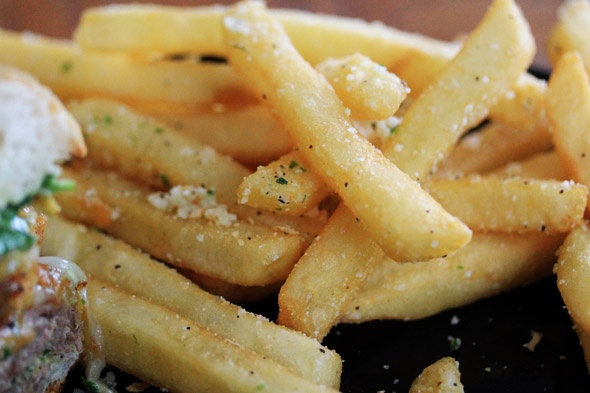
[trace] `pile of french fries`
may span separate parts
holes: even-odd
[[[494,0],[479,25],[461,42],[444,42],[363,21],[291,10],[268,10],[263,2],[245,0],[232,6],[192,7],[117,5],[87,9],[70,41],[0,30],[0,61],[28,70],[55,91],[81,124],[89,152],[87,158],[64,164],[64,176],[76,180],[76,191],[57,195],[62,215],[49,220],[42,252],[76,261],[87,274],[90,307],[102,329],[106,362],[153,384],[175,392],[236,391],[325,392],[339,390],[343,359],[320,343],[335,325],[382,319],[417,320],[557,274],[557,283],[579,336],[590,368],[590,231],[586,222],[590,181],[590,1],[572,0],[564,3],[547,46],[555,69],[548,82],[527,73],[537,47],[524,17],[514,0]],[[463,392],[457,362],[445,358],[423,371],[411,391],[441,391],[443,384]],[[236,306],[278,294],[278,321],[270,321]]]

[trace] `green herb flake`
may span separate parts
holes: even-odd
[[[0,212],[0,256],[14,250],[25,251],[31,248],[36,243],[36,237],[30,233],[28,224],[26,220],[18,215],[18,207],[9,206]]]
[[[113,124],[113,119],[111,115],[105,115],[103,118],[103,123],[107,125],[109,125]]]
[[[207,190],[207,195],[210,196],[214,196],[215,194],[215,189],[212,188]]]
[[[278,177],[276,180],[276,183],[283,185],[287,185],[288,184],[288,180],[286,180],[286,179],[282,177]]]
[[[389,128],[390,135],[393,135],[396,131],[398,129],[398,125],[390,127],[390,130]]]
[[[52,175],[48,175],[50,176],[46,176],[42,183],[40,193],[45,194],[52,194],[60,192],[68,191],[72,191],[76,188],[76,183],[74,180],[65,178],[58,178]]]
[[[450,351],[452,352],[456,351],[460,348],[462,343],[460,338],[456,337],[449,336],[448,339],[449,339],[450,347]]]
[[[155,126],[155,130],[154,130],[156,134],[163,134],[164,130],[162,127],[157,126],[156,128]]]
[[[266,389],[266,385],[265,383],[261,383],[256,386],[256,391],[264,391]]]
[[[134,340],[135,344],[139,345],[137,344],[139,344],[137,336],[134,334],[132,334],[132,336]]]
[[[90,393],[99,393],[100,391],[99,385],[95,382],[82,377],[82,384],[85,389]]]
[[[64,61],[61,65],[61,73],[63,74],[67,74],[71,72],[73,68],[73,62],[71,61]]]
[[[164,187],[170,187],[171,185],[170,180],[168,176],[164,174],[159,174],[159,177],[161,182]]]
[[[2,350],[2,360],[4,360],[8,359],[11,355],[12,353],[11,348],[7,347],[3,347]]]

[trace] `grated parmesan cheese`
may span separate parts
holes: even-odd
[[[229,212],[226,205],[217,203],[214,192],[204,187],[186,186],[175,186],[167,192],[158,192],[150,194],[147,198],[151,205],[159,209],[171,214],[180,219],[194,219],[201,218],[222,226],[230,226],[237,222],[237,216]]]

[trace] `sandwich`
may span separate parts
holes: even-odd
[[[85,323],[83,289],[86,280],[66,261],[39,256],[39,244],[42,239],[44,223],[47,216],[60,210],[51,194],[72,185],[60,178],[60,163],[74,156],[85,156],[86,148],[79,126],[52,92],[27,73],[0,65],[0,392],[59,392],[70,369],[79,361],[83,348],[83,335]]]

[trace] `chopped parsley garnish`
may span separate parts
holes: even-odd
[[[460,338],[456,337],[449,336],[448,339],[449,339],[450,347],[450,351],[452,352],[456,351],[461,347],[461,343],[462,343]]]
[[[30,233],[29,226],[26,220],[18,215],[19,207],[10,206],[0,212],[0,256],[5,254],[12,250],[25,251],[32,247],[36,241],[36,237]]]
[[[154,128],[156,129],[154,130],[156,134],[161,134],[165,131],[164,130],[162,127],[158,126]]]
[[[2,350],[2,360],[6,360],[7,359],[11,356],[12,352],[10,348],[8,347],[3,347]]]
[[[58,178],[52,175],[49,175],[43,180],[40,192],[42,194],[53,194],[59,192],[67,191],[71,191],[75,189],[76,184],[74,180],[70,179]]]
[[[279,177],[276,179],[276,183],[283,185],[284,185],[288,184],[288,180],[286,180],[286,179],[282,177]]]
[[[88,390],[88,392],[93,393],[99,393],[100,391],[99,385],[95,382],[82,377],[82,384],[84,388]]]
[[[399,126],[397,125],[390,127],[390,130],[389,128],[390,135],[393,135],[395,133]]]
[[[68,74],[73,68],[73,63],[70,61],[66,61],[62,63],[61,68],[61,72],[64,74]]]
[[[171,185],[170,180],[168,176],[164,174],[160,174],[159,177],[161,182],[164,187],[170,187]]]

